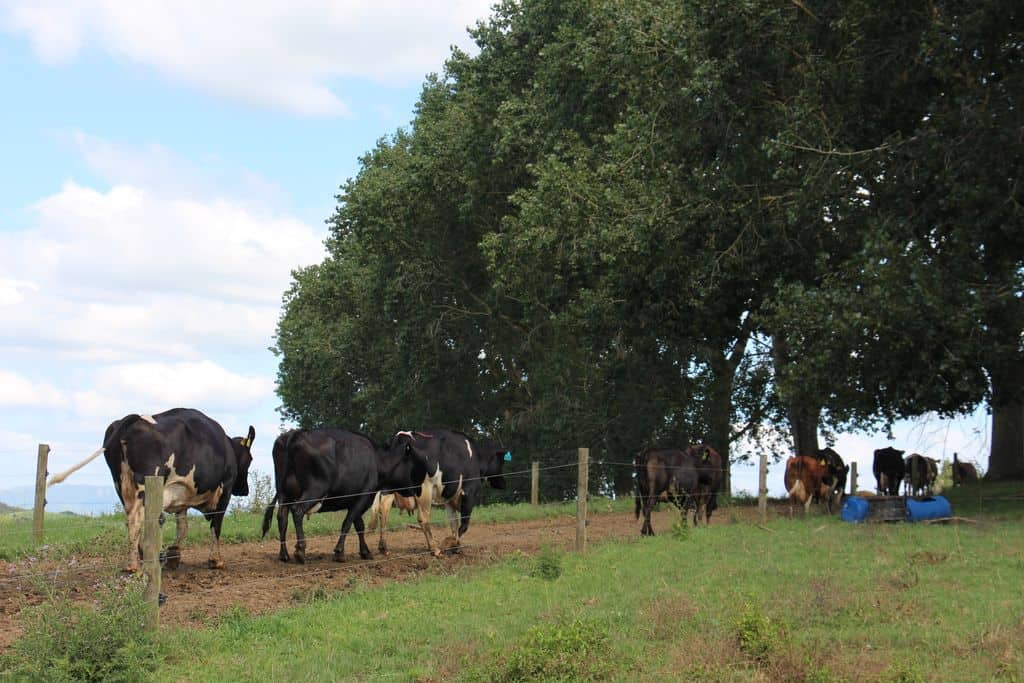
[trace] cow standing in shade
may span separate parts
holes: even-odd
[[[959,486],[974,483],[978,481],[978,474],[975,465],[958,460],[958,454],[954,452],[952,470],[953,486]]]
[[[906,495],[918,496],[922,495],[931,495],[933,486],[938,474],[937,461],[915,453],[905,458],[905,489]]]
[[[830,490],[826,507],[830,513],[832,505],[841,506],[850,467],[846,465],[840,455],[831,447],[815,450],[815,457],[818,461],[825,460],[827,471],[823,481],[829,485]]]
[[[426,462],[426,474],[416,494],[417,518],[431,553],[436,557],[441,556],[441,549],[433,537],[430,522],[431,504],[444,505],[453,535],[444,544],[454,550],[461,544],[461,537],[467,532],[473,507],[481,500],[484,479],[495,489],[505,489],[505,483],[502,473],[504,460],[512,458],[510,453],[492,442],[483,442],[479,445],[463,433],[446,429],[425,429],[416,431],[399,431],[389,444],[389,452],[393,458],[403,454],[413,454]],[[386,530],[386,520],[378,519],[381,532],[380,546],[386,553],[386,543],[383,537]],[[375,504],[373,514],[377,516],[381,515],[380,497]]]
[[[693,526],[698,525],[702,512],[706,524],[710,523],[710,515],[717,506],[717,494],[723,478],[720,454],[712,447],[704,445],[693,445],[684,450],[669,448],[643,450],[634,460],[636,476],[635,514],[638,520],[642,511],[644,519],[641,530],[642,535],[654,535],[650,517],[658,500],[667,500],[681,510],[683,520],[689,521],[687,511],[693,509]]]
[[[903,459],[904,451],[890,447],[874,450],[873,471],[876,481],[876,489],[879,494],[898,496],[900,492],[900,486],[905,474],[905,463]]]
[[[831,498],[832,488],[827,459],[823,457],[801,456],[796,456],[787,459],[784,477],[784,485],[791,500],[803,505],[805,514],[809,512],[812,501],[816,499],[822,501],[827,511],[831,513]]]
[[[287,563],[290,559],[286,544],[289,511],[296,529],[295,562],[305,563],[306,543],[302,519],[318,512],[347,510],[334,551],[334,561],[344,561],[344,545],[349,530],[354,524],[358,537],[360,558],[369,559],[372,555],[365,541],[363,515],[370,508],[381,489],[391,490],[398,489],[408,494],[426,475],[426,462],[412,454],[390,454],[365,435],[343,429],[320,429],[308,431],[295,430],[282,434],[276,439],[273,450],[276,494],[264,514],[262,533],[267,534],[275,506],[277,506],[280,545],[279,559]]]
[[[248,470],[252,460],[250,449],[256,432],[251,425],[247,437],[229,438],[219,424],[198,410],[179,408],[150,416],[132,414],[111,423],[106,430],[103,447],[86,460],[50,480],[49,485],[56,484],[100,454],[104,454],[119,498],[125,510],[130,546],[125,572],[137,572],[141,555],[140,544],[144,514],[145,476],[154,475],[164,478],[162,509],[176,515],[177,528],[176,541],[167,549],[167,566],[172,569],[178,566],[181,545],[188,531],[187,509],[199,509],[210,523],[212,544],[209,565],[217,570],[225,566],[220,556],[219,539],[224,516],[232,495],[248,496]]]

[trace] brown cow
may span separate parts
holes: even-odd
[[[635,458],[637,488],[635,510],[638,519],[643,511],[644,519],[641,531],[642,535],[654,535],[650,520],[651,512],[659,499],[666,499],[681,510],[683,520],[689,521],[687,511],[692,508],[694,512],[693,525],[698,526],[702,513],[707,524],[710,519],[710,515],[717,506],[717,493],[723,479],[720,456],[714,448],[703,444],[688,447],[685,451],[677,449],[646,449]]]
[[[977,482],[978,478],[977,470],[973,464],[964,462],[959,460],[957,453],[954,452],[952,469],[953,485],[958,486]]]
[[[824,458],[817,459],[810,456],[796,456],[787,459],[784,477],[784,484],[791,500],[795,501],[804,506],[805,514],[809,511],[810,505],[816,496],[823,502],[829,513],[831,512],[831,481],[828,477],[828,464]]]

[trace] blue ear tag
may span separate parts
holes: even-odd
[[[504,455],[504,461],[507,462],[511,462],[512,460],[512,455],[510,451],[507,451]]]

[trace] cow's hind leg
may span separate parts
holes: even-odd
[[[211,551],[208,563],[210,568],[215,569],[223,569],[225,564],[220,554],[219,539],[225,513],[226,513],[226,503],[224,509],[219,509],[210,513],[204,513],[206,517],[210,520],[211,538]]]
[[[296,533],[296,543],[294,551],[294,558],[297,564],[305,564],[306,545],[307,545],[304,533],[303,524],[304,513],[299,506],[292,507],[292,516]]]
[[[180,564],[181,552],[181,546],[188,533],[187,511],[180,511],[175,514],[176,526],[176,535],[174,544],[167,548],[165,565],[167,569],[173,570],[178,568]]]
[[[430,552],[436,557],[440,557],[442,553],[433,539],[431,528],[430,519],[432,499],[432,495],[430,491],[417,497],[417,518],[426,540]],[[429,489],[430,487],[424,485],[423,489]]]
[[[290,556],[287,549],[286,542],[288,523],[289,506],[282,501],[278,507],[277,514],[280,546],[279,553],[279,560],[283,562],[290,562]]]
[[[651,524],[651,514],[654,504],[655,499],[653,495],[643,496],[643,511],[644,520],[641,531],[642,536],[654,536],[653,528]]]
[[[389,553],[387,547],[385,535],[388,523],[389,513],[392,506],[395,500],[395,494],[382,495],[380,500],[377,520],[379,532],[378,550],[383,555],[387,556]]]

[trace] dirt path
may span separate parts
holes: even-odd
[[[162,573],[162,590],[169,598],[161,610],[161,624],[177,626],[203,626],[219,615],[240,606],[251,613],[263,613],[298,604],[315,591],[335,592],[344,590],[357,581],[376,585],[408,579],[427,573],[447,573],[469,566],[489,565],[516,552],[533,553],[547,546],[567,550],[575,545],[575,518],[568,515],[556,518],[512,523],[473,524],[467,532],[461,554],[434,559],[425,552],[425,540],[420,529],[404,525],[388,534],[390,555],[384,558],[375,552],[373,560],[359,560],[354,532],[346,542],[347,560],[343,563],[332,562],[335,536],[310,536],[305,565],[279,562],[277,539],[221,546],[227,569],[217,571],[206,568],[207,547],[186,546],[179,569]],[[25,606],[43,601],[48,586],[68,589],[72,594],[87,598],[97,586],[119,574],[120,558],[86,556],[60,561],[0,563],[0,648],[6,648],[22,630],[17,615]],[[587,530],[588,541],[599,542],[617,538],[639,538],[640,524],[631,513],[592,513]],[[754,508],[724,508],[717,512],[711,523],[724,524],[738,518],[753,520]],[[651,517],[655,532],[667,533],[679,514],[665,505]],[[376,536],[366,538],[372,550],[377,546]],[[289,551],[295,540],[289,535]]]

